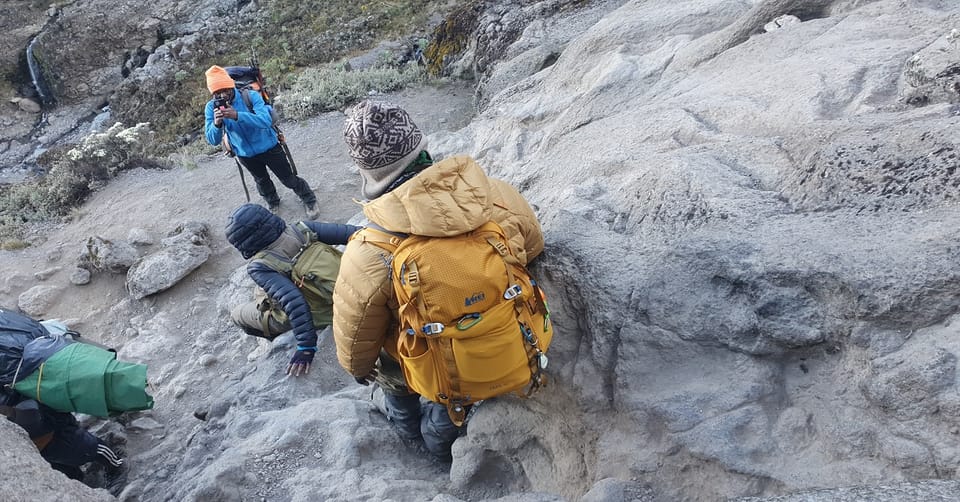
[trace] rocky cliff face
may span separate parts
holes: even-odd
[[[97,0],[90,2],[63,2],[11,1],[0,5],[0,76],[4,77],[0,90],[8,116],[2,120],[6,127],[0,134],[0,170],[31,168],[41,151],[58,143],[73,142],[99,127],[106,118],[90,121],[97,113],[129,126],[148,121],[161,133],[159,149],[167,151],[192,139],[202,118],[199,114],[205,101],[202,73],[210,64],[243,65],[257,48],[267,47],[269,54],[284,53],[284,72],[291,67],[325,63],[374,45],[376,33],[391,31],[388,22],[404,23],[390,18],[392,5],[314,2],[307,7],[316,10],[306,23],[289,1],[252,2],[248,0],[160,0],[146,3],[132,0]],[[42,101],[34,93],[23,52],[33,39],[33,56],[50,98]],[[294,48],[280,34],[298,32],[295,39],[304,46]],[[409,3],[426,11],[444,6],[421,1]],[[430,26],[418,26],[416,31],[429,31]]]
[[[130,123],[149,122],[159,116],[163,98],[176,91],[174,73],[179,67],[164,66],[162,71],[168,72],[162,82],[141,91],[139,100],[154,106],[149,113],[126,111],[133,106],[113,96],[123,82],[136,70],[146,65],[148,58],[169,40],[178,40],[205,28],[205,21],[221,19],[237,14],[238,2],[222,0],[204,0],[190,3],[171,0],[144,3],[119,0],[91,2],[5,2],[0,8],[5,28],[0,39],[0,68],[12,88],[5,91],[5,102],[13,98],[19,102],[3,104],[14,115],[0,137],[0,169],[21,166],[25,160],[29,164],[39,152],[59,142],[78,140],[70,133],[89,133],[89,119],[109,104],[116,113],[115,119]],[[50,95],[50,103],[43,103],[34,92],[24,52],[29,42],[35,39],[33,55],[43,82]],[[204,31],[214,38],[218,30],[211,28]],[[189,56],[184,50],[176,56]],[[173,44],[179,48],[184,44],[180,41]],[[159,103],[152,98],[160,95]],[[27,99],[33,105],[23,105]]]
[[[516,62],[542,59],[543,46],[563,47],[554,64],[493,95],[481,116],[445,147],[468,150],[499,175],[524,188],[553,234],[539,269],[555,290],[558,324],[577,327],[575,335],[557,340],[555,349],[597,439],[580,441],[596,478],[636,479],[653,485],[667,499],[700,497],[690,471],[707,479],[715,497],[805,487],[954,476],[957,468],[956,375],[953,317],[957,311],[955,190],[957,168],[953,72],[960,55],[951,30],[958,20],[956,6],[943,2],[693,2],[671,6],[629,1],[569,41],[530,26],[489,79],[517,68]],[[639,448],[629,453],[614,447],[627,441]],[[570,445],[559,441],[545,447],[553,453]],[[570,422],[561,406],[551,414]],[[521,45],[527,36],[540,43]]]
[[[801,0],[655,2],[633,1],[595,2],[582,11],[551,10],[551,15],[516,27],[518,34],[480,76],[481,114],[465,128],[445,132],[442,102],[434,95],[410,113],[430,135],[435,156],[469,152],[494,175],[517,185],[538,209],[548,248],[532,269],[545,286],[558,330],[550,351],[551,385],[532,400],[498,399],[481,405],[465,436],[454,445],[452,465],[438,465],[396,441],[364,390],[343,377],[323,337],[320,361],[308,380],[282,380],[290,337],[269,345],[245,338],[227,319],[228,308],[250,297],[241,262],[219,235],[214,237],[212,258],[179,286],[137,302],[127,297],[120,279],[100,278],[86,288],[116,289],[113,298],[75,289],[84,306],[63,303],[59,313],[121,348],[121,356],[150,363],[157,389],[157,410],[114,425],[127,431],[131,472],[122,497],[132,500],[365,499],[674,500],[709,500],[799,492],[792,500],[833,500],[851,496],[950,498],[960,464],[960,392],[957,387],[960,221],[957,211],[956,65],[960,64],[960,8],[954,2],[927,0]],[[75,233],[115,227],[123,235],[142,218],[157,228],[156,215],[183,215],[189,207],[216,229],[237,199],[222,187],[229,160],[198,159],[202,168],[167,175],[135,173],[93,198]],[[323,218],[340,221],[355,214],[356,177],[339,142],[340,115],[328,114],[290,130],[294,150],[314,162],[306,171],[329,204]],[[24,271],[0,283],[0,301],[15,298],[35,282]],[[511,12],[486,11],[480,29],[513,22]],[[29,267],[25,257],[10,255],[8,263]],[[548,7],[518,1],[519,10]],[[817,490],[852,485],[863,487],[825,492]]]

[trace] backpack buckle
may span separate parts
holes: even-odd
[[[445,326],[441,323],[434,322],[425,324],[422,328],[422,332],[427,335],[438,335],[443,332]]]
[[[504,293],[503,297],[508,300],[511,300],[522,294],[522,289],[519,285],[515,284],[509,287]]]

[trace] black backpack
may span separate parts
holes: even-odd
[[[271,119],[273,128],[281,138],[280,142],[283,142],[282,135],[278,125],[279,121],[279,117],[274,107],[265,86],[265,80],[259,67],[257,66],[255,61],[251,61],[251,66],[229,66],[225,68],[228,74],[236,82],[236,89],[240,94],[243,101],[247,108],[251,113],[255,113],[249,94],[252,91],[258,92],[270,112]]]
[[[34,339],[50,335],[45,327],[37,321],[31,318],[10,310],[0,309],[0,385],[11,385],[18,371],[22,377],[34,371],[41,361],[34,365],[28,361],[24,364],[23,357],[24,347]]]

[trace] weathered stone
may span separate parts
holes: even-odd
[[[599,481],[581,498],[581,502],[652,502],[658,499],[650,487],[635,482],[627,481],[611,478],[607,478]]]
[[[33,100],[26,98],[20,98],[17,103],[20,109],[28,113],[37,114],[42,111],[40,104]]]
[[[96,236],[88,239],[84,250],[78,258],[77,267],[113,273],[125,273],[138,258],[138,252],[136,248],[127,242],[110,240]]]
[[[77,285],[85,285],[90,283],[92,273],[87,269],[78,267],[73,270],[69,279],[72,284]]]
[[[133,228],[128,232],[127,239],[131,244],[137,246],[148,246],[154,244],[156,241],[147,231],[141,228]]]
[[[18,305],[19,309],[30,316],[39,317],[43,316],[48,313],[49,309],[56,301],[62,292],[62,288],[58,286],[44,285],[39,285],[31,288],[21,294],[18,298]]]
[[[140,417],[133,420],[127,427],[127,431],[136,433],[145,432],[151,432],[159,430],[163,428],[163,425],[158,422],[154,419],[150,417]]]
[[[67,500],[82,502],[102,502],[117,500],[106,491],[93,489],[78,481],[69,479],[63,474],[52,469],[47,461],[40,456],[35,446],[24,431],[4,418],[0,423],[0,451],[4,451],[4,465],[8,465],[12,468],[0,469],[0,499],[10,501],[57,502]]]
[[[58,266],[59,267],[52,267],[35,273],[34,278],[40,281],[44,281],[48,279],[60,271],[63,268]]]
[[[138,299],[167,289],[205,262],[211,254],[210,247],[206,244],[208,237],[208,230],[205,223],[189,222],[179,227],[168,237],[161,241],[162,248],[146,256],[130,269],[127,275],[126,286],[132,297]]]
[[[915,419],[938,411],[938,394],[955,385],[957,360],[956,355],[940,347],[933,345],[916,345],[872,361],[870,374],[863,384],[863,391],[867,398],[883,411],[904,420]]]
[[[926,480],[906,483],[892,484],[884,484],[876,486],[864,486],[823,489],[804,490],[790,495],[767,497],[750,497],[738,498],[736,502],[857,502],[861,501],[882,502],[900,502],[908,500],[930,502],[948,502],[956,499],[956,495],[960,490],[960,481],[952,480]]]
[[[764,25],[764,31],[770,32],[778,30],[788,26],[800,23],[800,19],[795,16],[791,15],[781,15],[772,21]]]
[[[960,35],[955,28],[952,32],[944,33],[929,45],[909,58],[904,66],[899,91],[901,100],[909,104],[924,105],[946,102],[953,103],[960,101],[960,43]]]

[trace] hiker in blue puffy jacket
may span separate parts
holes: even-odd
[[[263,198],[272,212],[279,211],[280,198],[267,170],[272,171],[283,185],[293,190],[304,204],[307,217],[312,220],[319,216],[316,196],[307,182],[295,174],[279,142],[278,136],[273,128],[270,112],[258,92],[249,92],[251,111],[247,109],[242,97],[235,89],[235,82],[223,67],[213,66],[206,72],[207,87],[214,99],[208,101],[205,108],[205,137],[211,145],[219,145],[226,133],[230,148],[236,155],[241,164],[250,172],[256,184],[258,192]],[[223,107],[216,107],[217,100],[226,103]]]
[[[249,334],[271,339],[282,333],[292,329],[297,342],[297,347],[285,371],[295,376],[308,373],[317,348],[317,330],[322,330],[331,321],[314,319],[309,305],[305,297],[288,273],[283,273],[268,265],[264,256],[254,257],[263,251],[269,253],[272,258],[293,263],[307,242],[303,232],[261,206],[254,204],[245,204],[236,209],[229,218],[226,228],[226,239],[247,259],[255,258],[247,265],[247,272],[259,287],[255,301],[240,305],[231,312],[232,320]],[[305,225],[317,235],[317,241],[332,245],[346,244],[352,234],[361,228],[352,225],[303,221]]]

